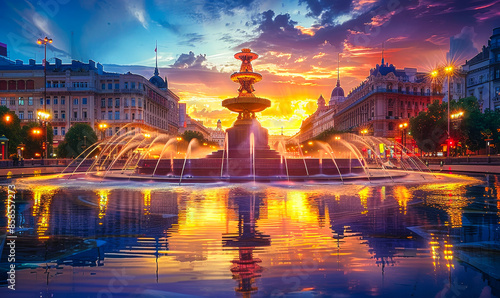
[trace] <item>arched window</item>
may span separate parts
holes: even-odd
[[[392,87],[393,89],[392,84],[393,83],[388,83],[386,89],[387,87],[387,90],[388,92],[392,92]]]
[[[407,86],[406,89],[406,94],[409,94],[410,92],[410,87]]]
[[[3,80],[0,80],[0,90],[7,90],[7,81]]]
[[[11,79],[8,83],[8,90],[16,90],[16,81],[12,80]]]
[[[26,89],[31,89],[29,90],[35,89],[34,86],[34,80],[27,80],[26,85]]]
[[[17,83],[17,90],[23,90],[27,89],[25,87],[25,81],[23,80],[18,80]]]

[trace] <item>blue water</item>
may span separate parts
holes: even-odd
[[[15,200],[16,218],[16,292],[7,288],[8,247],[4,245],[1,258],[1,297],[335,297],[495,297],[500,295],[500,255],[498,251],[500,244],[500,176],[478,176],[479,181],[424,184],[420,185],[384,182],[341,185],[300,184],[290,185],[256,185],[246,184],[194,186],[96,184],[84,187],[60,186],[40,183],[18,188]],[[2,235],[6,234],[7,187],[5,182],[0,194]]]

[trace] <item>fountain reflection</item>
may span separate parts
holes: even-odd
[[[262,260],[253,256],[254,250],[259,247],[270,246],[270,240],[269,235],[264,235],[257,230],[256,222],[259,218],[259,208],[261,204],[261,199],[253,193],[251,193],[237,189],[229,193],[231,200],[237,205],[238,213],[238,233],[227,233],[223,235],[223,246],[227,248],[238,248],[238,258],[231,261],[233,265],[230,270],[233,274],[233,279],[238,279],[239,285],[235,288],[236,292],[243,293],[243,297],[249,297],[251,293],[257,291],[258,288],[253,285],[255,278],[259,277],[263,269],[259,264]]]

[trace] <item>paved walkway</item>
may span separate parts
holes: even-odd
[[[439,171],[441,170],[445,172],[460,173],[464,172],[473,173],[481,173],[500,174],[500,165],[480,165],[472,164],[466,165],[462,164],[458,165],[452,165],[443,165],[445,166],[441,167],[438,165],[429,165],[429,168],[434,171]]]

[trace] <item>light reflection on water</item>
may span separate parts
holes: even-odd
[[[311,296],[396,296],[489,297],[500,292],[499,273],[492,264],[498,264],[498,257],[462,245],[486,241],[499,244],[499,176],[488,176],[481,185],[465,183],[414,185],[393,184],[298,187],[227,185],[221,187],[119,188],[73,189],[35,184],[17,194],[16,208],[19,212],[18,265],[16,294],[49,297],[53,294],[87,297],[117,297],[122,296],[169,297],[176,293],[199,296],[233,297],[242,295],[259,297],[307,294]],[[462,259],[487,272],[483,273],[464,263]],[[1,257],[2,264],[6,264],[5,248]],[[5,187],[1,197],[7,197]],[[2,218],[2,228],[6,221]]]

